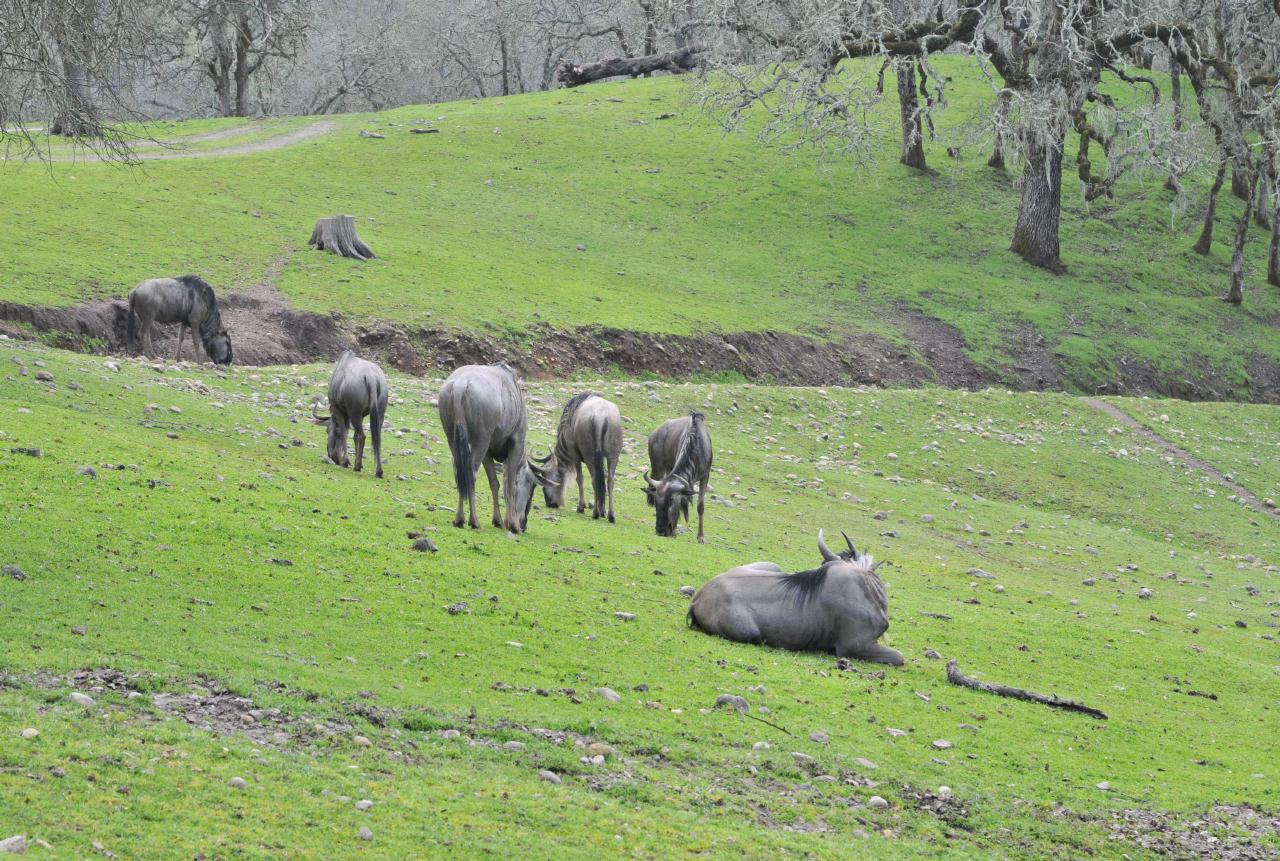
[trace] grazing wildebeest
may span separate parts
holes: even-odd
[[[623,442],[622,422],[618,408],[614,403],[591,392],[583,392],[570,399],[563,409],[554,449],[547,457],[534,460],[542,466],[542,472],[550,481],[544,485],[545,502],[550,509],[564,505],[569,471],[575,472],[579,493],[578,514],[585,511],[582,464],[586,463],[592,482],[594,499],[593,520],[606,516],[606,496],[608,522],[615,522],[613,499],[615,473]]]
[[[481,456],[493,497],[493,524],[514,533],[525,532],[535,486],[549,481],[530,465],[525,454],[527,415],[520,384],[514,369],[504,363],[494,365],[468,365],[455,370],[442,386],[437,400],[441,421],[452,455],[458,504],[453,524],[461,528],[464,522],[464,502],[469,505],[470,527],[480,528],[476,512],[475,483],[478,466],[476,456]],[[499,505],[499,484],[495,469],[495,461],[504,464],[503,500],[507,506],[505,523]]]
[[[819,530],[818,546],[824,561],[818,569],[788,574],[771,562],[758,562],[732,569],[713,578],[694,595],[688,617],[693,628],[739,642],[768,645],[793,650],[835,651],[835,655],[901,666],[902,654],[876,642],[889,626],[886,590],[876,573],[879,564],[870,555],[858,555],[846,534],[849,551],[836,554],[828,549]]]
[[[190,328],[197,358],[202,344],[205,354],[216,364],[232,364],[231,342],[221,320],[216,298],[210,285],[197,276],[188,275],[177,278],[150,279],[142,282],[130,292],[127,325],[127,347],[132,353],[140,330],[143,349],[148,358],[152,355],[151,328],[154,323],[179,323],[179,337],[175,360],[180,359],[186,329]]]
[[[699,520],[697,540],[705,544],[703,525],[705,491],[712,463],[712,449],[710,437],[705,426],[705,415],[695,411],[688,416],[667,421],[650,435],[648,445],[652,474],[661,477],[656,480],[645,472],[647,502],[656,509],[656,531],[659,536],[674,537],[681,512],[689,520],[688,508],[696,483],[698,495],[697,509]]]
[[[326,425],[328,429],[328,458],[336,464],[345,467],[351,465],[347,456],[347,428],[354,428],[355,450],[354,471],[362,470],[365,436],[362,419],[368,414],[376,467],[376,477],[381,478],[383,473],[380,455],[382,426],[388,401],[388,385],[383,371],[376,365],[355,355],[350,349],[341,354],[331,374],[328,390],[330,416],[319,416],[313,403],[312,414],[317,424]]]

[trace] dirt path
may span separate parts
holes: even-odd
[[[186,159],[249,154],[277,150],[328,134],[338,126],[333,120],[324,120],[280,135],[252,142],[213,149],[190,151],[169,149],[158,151],[135,151],[131,157],[136,161]],[[54,158],[54,162],[101,161],[102,157],[93,153],[81,153],[76,155]],[[229,135],[230,129],[192,138],[188,141],[210,140]]]
[[[1214,466],[1182,449],[1157,434],[1114,405],[1095,398],[1085,397],[1083,401],[1090,406],[1114,418],[1186,465],[1208,476],[1231,491],[1244,502],[1261,513],[1274,517],[1280,518],[1280,510],[1269,508],[1252,492],[1232,480]]]

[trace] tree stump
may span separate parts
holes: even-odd
[[[331,217],[317,219],[308,244],[321,251],[329,251],[341,256],[361,260],[368,260],[376,256],[372,250],[360,240],[356,233],[354,217],[350,215],[340,215]]]

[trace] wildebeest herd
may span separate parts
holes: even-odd
[[[443,382],[437,401],[441,424],[452,458],[457,500],[453,526],[479,528],[475,488],[478,470],[483,465],[493,501],[492,524],[516,534],[525,532],[536,488],[541,486],[548,508],[563,506],[571,472],[578,483],[578,513],[585,512],[582,469],[585,464],[592,485],[592,518],[615,522],[614,481],[623,441],[622,417],[617,405],[592,392],[577,393],[564,406],[552,452],[541,458],[531,457],[526,447],[528,419],[521,382],[512,366],[502,364],[461,366]],[[832,651],[838,656],[901,665],[902,654],[876,642],[888,629],[887,594],[872,557],[858,554],[846,535],[847,551],[831,552],[819,529],[818,546],[823,562],[813,570],[787,574],[773,562],[753,562],[715,576],[694,594],[687,617],[692,628],[732,640],[796,650]],[[698,542],[704,542],[705,496],[714,454],[704,414],[695,412],[666,421],[648,437],[649,470],[644,473],[646,501],[654,510],[657,535],[675,537],[681,515],[688,524],[690,504],[697,495]],[[388,383],[381,368],[347,350],[338,359],[329,378],[327,417],[312,409],[313,421],[327,428],[327,460],[336,465],[362,470],[367,415],[377,477],[382,478],[381,434],[388,403]],[[177,358],[186,327],[213,363],[230,365],[233,351],[211,287],[196,276],[143,281],[129,294],[128,347],[133,351],[139,328],[144,352],[151,354],[150,328],[154,322],[180,324]],[[355,459],[348,458],[347,432],[354,432]]]

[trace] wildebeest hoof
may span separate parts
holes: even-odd
[[[609,523],[616,523],[614,514],[610,513],[607,518]]]
[[[376,478],[380,478],[379,479],[383,477],[383,472],[381,469],[377,470],[375,474]]]
[[[700,535],[697,539],[697,542],[701,544],[705,544],[706,542],[705,537]]]
[[[462,518],[454,520],[452,525],[457,528],[462,528],[465,522]]]

